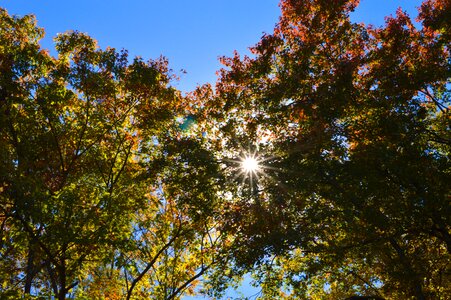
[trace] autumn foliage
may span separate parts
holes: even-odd
[[[75,30],[55,37],[57,55],[53,57],[38,45],[43,33],[32,16],[17,17],[0,10],[0,298],[43,297],[86,299],[174,299],[195,294],[218,298],[247,273],[261,290],[261,299],[345,299],[355,295],[394,299],[448,299],[451,295],[451,215],[450,196],[451,110],[450,0],[425,0],[415,22],[401,8],[380,27],[353,23],[349,17],[360,1],[281,0],[281,16],[272,34],[265,34],[251,50],[252,56],[223,57],[215,88],[207,84],[184,96],[170,84],[176,79],[164,57],[148,61],[129,57],[125,50],[100,49],[92,38]],[[240,171],[240,160],[250,153],[258,159],[260,165],[256,171]]]

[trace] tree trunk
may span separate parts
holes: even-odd
[[[34,245],[33,241],[30,241],[28,252],[28,256],[26,270],[26,274],[24,292],[26,294],[30,294],[31,292],[32,282],[35,274],[34,259],[34,252],[33,245]]]
[[[59,287],[60,287],[58,296],[58,300],[65,300],[66,298],[66,266],[65,262],[66,252],[66,246],[65,244],[62,248],[62,252],[61,256],[60,265],[58,269],[59,273],[58,275],[59,279]]]

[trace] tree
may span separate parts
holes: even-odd
[[[428,0],[421,4],[418,29],[401,9],[380,28],[351,23],[349,15],[359,1],[341,0],[281,0],[282,15],[273,33],[265,35],[252,50],[254,56],[225,58],[215,90],[209,85],[201,86],[185,98],[170,84],[175,78],[165,58],[146,61],[140,58],[129,59],[126,51],[98,48],[94,39],[80,32],[66,32],[55,39],[58,56],[54,58],[38,46],[43,33],[32,16],[14,17],[0,10],[0,297],[43,297],[89,299],[177,299],[186,294],[201,293],[215,298],[244,273],[250,272],[262,290],[261,298],[334,299],[354,297],[401,299],[445,299],[450,297],[451,208],[449,204],[451,175],[450,163],[450,1]],[[256,158],[252,168],[242,166],[244,158]]]
[[[273,34],[265,35],[252,50],[254,57],[240,57],[237,53],[231,58],[222,58],[225,68],[220,71],[215,91],[208,85],[199,88],[194,95],[202,125],[210,140],[211,147],[220,154],[228,168],[224,172],[236,186],[230,190],[235,196],[229,200],[223,229],[236,236],[235,265],[255,273],[266,297],[327,298],[334,299],[360,293],[394,299],[446,299],[451,293],[449,268],[451,249],[450,204],[450,94],[449,1],[425,1],[420,8],[419,21],[423,23],[418,30],[403,10],[387,19],[385,26],[378,28],[352,23],[348,16],[359,1],[283,0],[281,4],[282,14]],[[233,163],[246,149],[255,154],[262,164],[253,181],[237,181],[231,169]]]
[[[118,52],[113,48],[99,49],[93,39],[83,33],[69,32],[55,37],[57,57],[51,56],[38,45],[43,33],[32,16],[14,17],[0,10],[0,149],[1,161],[0,176],[1,270],[0,295],[15,298],[21,294],[65,299],[69,296],[79,298],[139,299],[151,297],[158,299],[173,299],[193,290],[201,275],[206,274],[210,267],[225,261],[218,248],[225,238],[215,230],[215,217],[220,210],[216,193],[221,183],[216,163],[204,149],[202,140],[193,136],[184,136],[176,118],[184,112],[182,97],[170,84],[174,78],[165,58],[145,61],[138,57],[130,61],[126,51]]]

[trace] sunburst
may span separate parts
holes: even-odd
[[[229,162],[224,165],[226,167],[231,167],[229,171],[233,178],[233,180],[241,179],[241,186],[240,190],[243,192],[243,196],[249,197],[248,201],[253,201],[258,198],[260,193],[265,186],[273,184],[279,186],[281,185],[276,179],[271,176],[271,170],[278,172],[279,168],[273,167],[270,161],[276,157],[270,156],[255,151],[240,149],[238,154],[234,159],[230,158],[226,158],[223,162]]]
[[[230,161],[236,164],[236,171],[235,178],[242,177],[242,183],[248,182],[250,186],[251,190],[257,189],[258,182],[260,177],[269,177],[266,173],[266,169],[271,168],[264,164],[267,159],[265,159],[261,156],[254,152],[253,153],[249,151],[236,159]]]
[[[248,173],[252,173],[256,174],[259,170],[260,172],[260,166],[258,158],[254,155],[247,155],[249,156],[245,156],[241,161],[241,168],[243,172]]]

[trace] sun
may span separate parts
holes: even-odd
[[[248,182],[254,188],[258,183],[260,178],[264,177],[269,179],[269,174],[266,174],[267,170],[275,169],[265,163],[272,157],[264,157],[256,152],[246,151],[242,150],[241,155],[236,157],[235,159],[230,159],[228,158],[225,160],[229,162],[234,166],[230,169],[233,170],[233,174],[234,180],[240,177],[242,178],[242,183]]]
[[[241,162],[241,167],[244,172],[249,173],[255,173],[260,170],[259,162],[256,157],[252,156],[247,156],[243,158]]]

